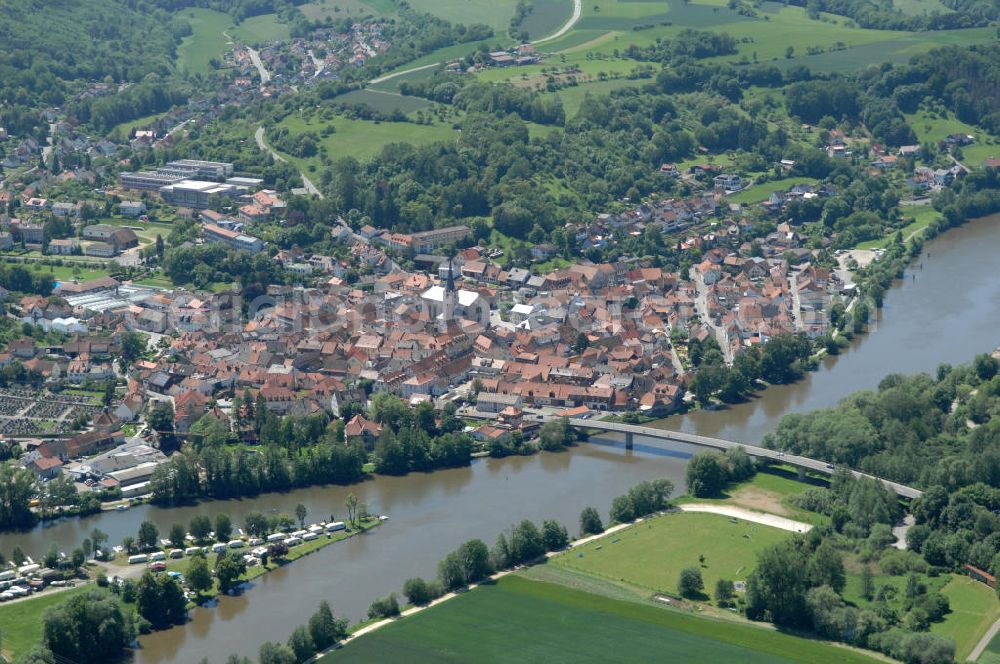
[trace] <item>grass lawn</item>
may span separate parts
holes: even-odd
[[[876,661],[862,654],[815,641],[808,641],[763,628],[706,619],[648,604],[616,600],[549,583],[528,580],[518,575],[512,575],[383,628],[350,643],[322,658],[324,662],[404,661],[408,663],[482,662],[738,662],[747,664],[822,663],[834,661],[849,664]]]
[[[42,616],[45,610],[61,603],[76,595],[97,587],[92,584],[58,592],[48,592],[30,600],[0,606],[0,629],[2,629],[2,653],[9,661],[25,652],[41,640],[43,627]]]
[[[180,12],[180,16],[190,23],[193,31],[192,35],[185,37],[177,50],[178,54],[177,68],[182,71],[186,70],[192,73],[209,73],[212,69],[209,63],[212,58],[220,58],[227,50],[227,41],[223,33],[232,23],[232,19],[228,14],[208,9],[192,8]]]
[[[1000,664],[1000,632],[990,642],[977,661],[980,664]]]
[[[983,584],[961,575],[951,575],[950,579],[941,591],[948,599],[952,610],[943,621],[932,625],[931,631],[937,635],[954,639],[956,643],[956,659],[963,662],[992,623],[1000,617],[1000,603],[994,590]]]
[[[814,178],[804,177],[793,177],[789,178],[769,181],[761,184],[755,184],[730,196],[727,196],[727,200],[736,203],[750,204],[765,201],[772,193],[782,190],[787,190],[796,185],[803,184],[814,184],[818,181]]]
[[[407,96],[391,91],[385,91],[377,89],[365,89],[353,91],[336,97],[337,103],[354,104],[364,104],[386,114],[398,110],[406,114],[421,109],[430,107],[432,103],[424,98],[413,96]]]
[[[265,14],[248,18],[227,33],[245,44],[257,44],[288,40],[290,36],[290,29],[288,24],[279,22],[276,14]]]
[[[765,471],[760,471],[750,480],[731,486],[723,497],[715,498],[696,498],[682,495],[677,502],[728,504],[752,510],[774,514],[816,525],[828,523],[830,519],[824,515],[802,509],[792,504],[789,498],[814,487],[827,487],[829,482],[824,478],[808,477],[803,481],[797,480],[797,472],[789,467],[773,466]]]
[[[335,20],[348,17],[356,18],[367,15],[377,15],[381,13],[371,5],[378,3],[367,3],[360,0],[318,0],[300,6],[299,9],[308,19],[315,21],[322,21],[329,17]]]
[[[119,124],[110,133],[117,131],[121,132],[123,137],[127,137],[133,129],[142,129],[152,124],[161,117],[167,114],[168,110],[146,116],[130,121]]]
[[[574,549],[551,559],[549,564],[654,591],[677,593],[677,582],[680,571],[686,567],[699,566],[699,556],[706,556],[701,568],[707,594],[711,593],[719,579],[744,580],[753,568],[757,552],[791,536],[787,532],[714,514],[675,512],[643,521],[610,536]]]
[[[108,270],[103,268],[95,268],[83,266],[67,265],[58,266],[48,265],[44,265],[37,263],[20,264],[35,273],[46,273],[51,275],[55,281],[70,281],[74,279],[81,281],[85,281],[101,277],[108,276]]]
[[[327,137],[320,136],[320,145],[333,160],[349,155],[363,161],[369,160],[376,155],[388,144],[402,142],[419,145],[458,138],[458,133],[446,124],[422,125],[406,122],[375,122],[338,117],[330,122],[317,119],[304,120],[296,116],[290,116],[280,123],[294,134],[313,131],[318,135],[325,125],[332,124],[336,131]],[[290,160],[311,174],[321,167],[320,159],[316,157],[305,159],[288,156]]]

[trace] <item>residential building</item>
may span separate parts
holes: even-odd
[[[219,242],[236,249],[245,250],[254,253],[258,253],[264,249],[264,242],[259,238],[223,228],[212,224],[206,224],[203,228],[204,237],[206,242],[212,243]]]

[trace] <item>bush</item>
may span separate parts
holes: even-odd
[[[430,602],[433,598],[429,584],[422,578],[417,577],[408,579],[404,584],[403,593],[406,597],[409,604],[416,605],[424,605]]]
[[[400,610],[396,595],[393,593],[386,597],[377,599],[371,604],[368,610],[368,617],[374,619],[383,619],[400,615]]]

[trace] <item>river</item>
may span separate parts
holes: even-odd
[[[591,504],[605,514],[612,498],[640,480],[666,476],[681,488],[684,466],[692,450],[683,444],[647,445],[637,439],[635,451],[626,452],[619,441],[601,438],[567,452],[501,460],[479,459],[467,468],[396,478],[383,477],[352,487],[315,488],[239,501],[209,502],[190,508],[162,509],[149,506],[56,523],[25,534],[0,536],[0,550],[8,552],[18,543],[29,553],[41,553],[54,541],[65,551],[75,547],[96,525],[108,533],[113,544],[136,532],[141,521],[150,518],[164,534],[172,523],[188,524],[193,514],[227,512],[238,525],[249,510],[292,512],[297,502],[306,505],[310,519],[344,515],[344,499],[351,490],[374,512],[390,515],[389,520],[369,534],[334,545],[263,577],[241,597],[224,597],[217,608],[195,610],[188,625],[144,637],[136,658],[139,663],[196,662],[205,657],[218,664],[231,652],[253,656],[264,640],[285,640],[295,626],[305,622],[321,600],[328,600],[336,612],[358,621],[373,598],[401,589],[404,580],[412,576],[434,577],[437,561],[466,539],[481,537],[491,546],[497,534],[522,518],[559,520],[575,533],[580,509]],[[794,385],[771,388],[751,402],[720,411],[702,411],[663,420],[658,425],[738,440],[757,441],[786,414],[830,406],[857,389],[874,388],[886,373],[932,371],[940,362],[961,363],[1000,344],[1000,274],[995,269],[994,251],[1000,244],[1000,214],[951,231],[927,245],[924,254],[885,298],[885,307],[872,322],[871,329],[840,356],[826,359],[822,368]]]

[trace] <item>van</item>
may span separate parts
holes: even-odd
[[[246,544],[243,540],[239,539],[235,539],[228,542],[228,548],[233,549],[243,548]]]
[[[346,523],[337,521],[339,522],[334,522],[327,524],[326,529],[329,532],[334,532],[346,529]]]
[[[16,578],[16,572],[13,570],[7,570],[0,573],[0,581],[7,581],[12,580]]]
[[[212,545],[211,550],[214,553],[219,553],[227,549],[227,544],[219,542]]]
[[[302,543],[302,539],[298,537],[292,536],[285,540],[285,544],[289,547],[297,546]]]
[[[319,535],[314,532],[310,532],[303,535],[302,538],[303,541],[310,541],[318,539]]]
[[[194,547],[189,547],[184,550],[184,555],[191,556],[202,552],[201,547],[193,546]]]
[[[128,557],[128,564],[133,564],[144,563],[148,561],[148,556],[145,554],[138,554]]]
[[[169,553],[169,557],[173,559],[178,559],[184,557],[184,551],[181,549],[172,549]]]
[[[283,541],[286,537],[284,533],[274,533],[267,536],[266,541],[270,543],[273,542]]]
[[[166,559],[166,554],[162,551],[157,551],[150,554],[149,559],[151,561],[162,561]]]

